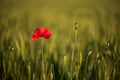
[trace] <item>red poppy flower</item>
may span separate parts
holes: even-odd
[[[44,25],[43,27],[39,28],[37,28],[31,36],[32,41],[33,40],[38,40],[40,37],[44,37],[45,39],[49,39],[52,33],[52,31],[47,29]]]
[[[46,30],[46,32],[45,32],[43,37],[47,39],[49,39],[52,33],[50,30]]]
[[[38,40],[40,37],[36,34],[32,34],[31,37],[32,40]]]

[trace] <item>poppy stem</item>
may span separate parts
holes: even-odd
[[[72,80],[73,76],[73,67],[74,63],[73,63],[75,51],[77,38],[77,32],[76,23],[75,26],[75,33],[74,44],[71,57],[71,63],[70,72],[71,74],[70,79]]]
[[[46,78],[45,73],[45,68],[44,55],[44,42],[42,38],[42,79],[45,80],[45,76]]]
[[[44,42],[42,38],[42,63],[44,60],[43,56],[44,58],[43,52],[44,54]]]

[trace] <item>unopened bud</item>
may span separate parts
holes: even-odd
[[[75,30],[79,29],[78,28],[78,23],[75,23]]]

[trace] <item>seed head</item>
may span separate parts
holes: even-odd
[[[75,23],[75,30],[79,29],[78,28],[78,23]]]

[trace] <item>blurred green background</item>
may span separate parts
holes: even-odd
[[[104,0],[106,1],[91,0],[93,1],[84,0],[78,1],[80,0],[72,1],[73,0],[67,1],[68,0],[62,1],[53,1],[45,0],[47,1],[42,0],[38,1],[40,0],[31,1],[33,0],[27,1],[29,0],[20,0],[22,1],[16,0],[10,0],[12,1],[6,0],[1,0],[0,5],[0,28],[1,36],[7,37],[6,35],[15,37],[15,35],[18,36],[18,34],[25,37],[28,40],[30,40],[29,37],[37,27],[44,26],[44,25],[51,29],[53,32],[53,37],[57,38],[58,41],[63,41],[63,45],[64,43],[64,41],[67,40],[66,42],[70,41],[73,37],[74,40],[74,23],[78,22],[77,23],[79,24],[78,35],[78,44],[80,44],[79,47],[84,48],[84,45],[91,41],[99,41],[104,44],[105,42],[110,41],[110,39],[114,37],[115,37],[117,40],[119,36],[120,16],[119,5],[119,1],[115,0],[117,1],[109,0],[111,1]]]
[[[119,33],[120,27],[120,9],[119,11],[120,5],[119,7],[120,1],[118,0],[82,0],[51,0],[0,0],[0,48],[1,66],[3,70],[9,70],[9,68],[9,63],[13,63],[14,65],[10,67],[12,67],[13,67],[16,63],[18,68],[19,64],[21,66],[24,64],[25,66],[31,64],[31,69],[35,75],[37,75],[36,71],[38,71],[40,65],[39,65],[41,57],[40,57],[42,49],[41,39],[37,41],[34,41],[30,40],[30,36],[36,28],[43,26],[47,26],[48,29],[52,30],[53,34],[49,40],[44,40],[44,53],[46,64],[50,65],[46,67],[46,71],[48,70],[49,72],[49,67],[51,64],[55,64],[56,68],[54,69],[60,70],[63,66],[63,58],[65,54],[68,58],[67,63],[69,69],[70,62],[70,58],[74,44],[74,35],[75,29],[74,29],[76,21],[78,24],[78,32],[76,48],[75,53],[75,62],[79,61],[79,57],[78,56],[81,51],[83,55],[82,61],[85,61],[87,57],[89,50],[92,50],[94,54],[92,56],[96,56],[97,53],[101,53],[104,57],[107,53],[108,58],[106,58],[106,64],[108,60],[111,64],[115,61],[119,61],[120,51],[120,31]],[[0,72],[5,74],[3,76],[2,74],[2,79],[6,79],[6,75],[10,72],[15,76],[15,72],[9,71],[8,72],[4,71]],[[35,64],[36,68],[32,67],[32,62]],[[108,44],[110,48],[105,48]],[[25,76],[22,76],[23,79],[26,79]],[[93,63],[96,60],[92,59]],[[3,68],[5,66],[3,65],[8,66],[8,67]],[[24,63],[22,63],[21,61],[22,59]],[[22,67],[24,73],[24,67]],[[117,74],[120,74],[119,70]],[[112,55],[112,59],[110,58]],[[13,69],[10,68],[12,71]],[[31,74],[32,76],[32,71]]]

